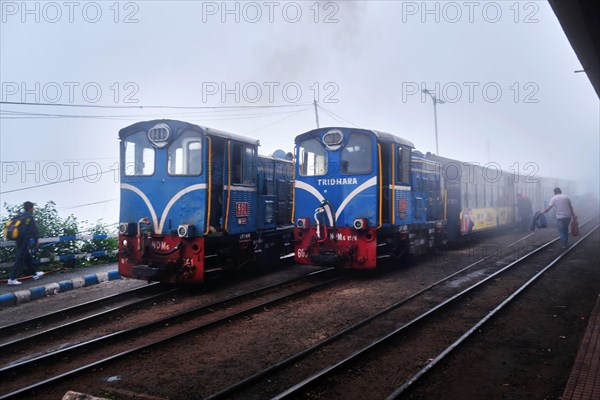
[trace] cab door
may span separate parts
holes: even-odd
[[[393,191],[394,184],[392,180],[393,162],[393,158],[394,144],[383,144],[379,143],[379,148],[381,160],[380,164],[381,168],[380,174],[382,187],[380,192],[382,197],[381,206],[381,220],[382,224],[388,224],[392,223],[392,215]]]
[[[229,140],[227,146],[227,178],[224,185],[225,203],[225,216],[224,227],[227,232],[231,234],[237,234],[257,231],[258,210],[257,197],[257,146],[251,144]]]

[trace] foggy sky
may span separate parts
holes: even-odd
[[[27,2],[1,1],[0,58],[1,101],[116,106],[241,106],[274,105],[287,107],[248,110],[125,108],[115,109],[2,105],[0,122],[1,192],[107,171],[104,175],[2,194],[0,202],[14,204],[29,200],[42,204],[54,199],[64,215],[72,213],[83,219],[118,222],[118,185],[115,170],[118,159],[118,130],[137,121],[158,118],[180,119],[261,139],[261,154],[270,154],[277,149],[292,151],[294,136],[316,127],[313,99],[322,106],[318,115],[321,126],[353,126],[389,132],[410,140],[423,152],[435,152],[433,104],[420,90],[428,87],[446,103],[436,106],[440,155],[479,164],[496,163],[505,170],[522,171],[527,162],[535,165],[537,175],[583,179],[579,191],[598,190],[599,152],[599,101],[582,69],[556,18],[546,2],[189,2],[86,2]],[[13,113],[49,114],[45,118]]]

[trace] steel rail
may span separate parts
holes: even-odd
[[[97,308],[129,298],[135,295],[142,295],[147,291],[151,292],[162,289],[160,288],[166,284],[159,282],[151,282],[143,287],[136,288],[79,304],[52,312],[41,316],[23,321],[13,324],[0,327],[0,337],[9,335],[7,332],[17,333],[26,332],[32,327],[36,327],[49,321],[54,321],[67,315],[84,312],[91,309]],[[15,345],[25,343],[42,335],[58,332],[61,329],[74,326],[78,323],[82,323],[99,317],[108,315],[112,312],[118,312],[129,307],[133,307],[161,296],[174,293],[183,289],[185,287],[179,286],[156,294],[125,305],[107,310],[60,325],[55,327],[40,331],[26,337],[3,343],[0,343],[0,351],[4,348]],[[284,263],[288,261],[290,255],[280,256],[280,262]]]
[[[559,240],[557,236],[545,244],[528,253],[502,268],[487,277],[432,308],[398,328],[358,350],[347,357],[333,364],[326,367],[309,377],[296,384],[272,398],[272,400],[277,400],[287,398],[295,394],[313,384],[317,381],[330,374],[373,349],[402,333],[409,328],[462,297],[507,270],[518,264]],[[580,225],[583,226],[590,222],[593,218]],[[594,230],[598,228],[597,225]]]
[[[72,314],[78,312],[83,312],[89,309],[97,308],[105,304],[109,304],[118,301],[122,298],[127,298],[138,293],[142,293],[146,291],[156,290],[161,283],[152,283],[146,286],[136,288],[127,291],[106,296],[98,299],[92,300],[45,314],[45,315],[29,319],[12,324],[6,325],[0,327],[0,335],[5,335],[7,331],[21,332],[25,330],[30,326],[46,323],[48,321],[55,320],[65,314]]]
[[[256,382],[269,376],[302,359],[321,348],[341,338],[355,330],[384,315],[401,306],[411,300],[459,275],[484,262],[498,255],[503,251],[512,247],[532,236],[533,232],[501,249],[439,280],[391,305],[380,311],[352,325],[290,357],[236,383],[206,397],[205,400],[215,400],[224,398],[245,388]]]
[[[21,346],[28,343],[50,334],[56,334],[66,329],[72,329],[78,325],[86,323],[98,318],[102,317],[134,307],[181,290],[181,288],[173,288],[138,300],[89,315],[49,328],[40,330],[28,336],[0,344],[0,352],[10,347]],[[85,303],[86,307],[80,309],[79,305],[63,309],[44,316],[38,319],[33,319],[26,321],[28,325],[35,325],[47,321],[49,316],[55,317],[68,315],[68,311],[81,312],[92,307],[99,308],[103,306],[120,300],[120,298],[130,296],[135,293],[137,289],[132,290]],[[16,326],[26,322],[22,322],[11,326]],[[159,289],[155,287],[152,289]]]
[[[403,384],[386,398],[386,400],[393,400],[397,398],[420,378],[438,363],[454,350],[490,319],[507,305],[552,267],[558,262],[568,253],[590,235],[598,230],[600,225],[596,225],[592,230],[582,237],[536,274],[503,301],[495,308],[460,337]]]
[[[25,369],[41,361],[46,362],[56,357],[62,357],[68,352],[84,349],[88,346],[94,346],[119,339],[128,334],[139,336],[140,329],[149,329],[156,326],[163,326],[177,319],[207,310],[211,310],[220,305],[228,304],[233,301],[255,296],[261,292],[269,292],[287,285],[298,283],[327,272],[337,274],[332,278],[325,276],[325,280],[293,293],[282,295],[267,301],[224,316],[200,325],[136,347],[60,374],[9,393],[1,394],[0,400],[15,398],[65,378],[134,353],[141,351],[194,332],[216,326],[222,323],[229,322],[233,318],[242,317],[250,313],[263,310],[267,307],[297,296],[302,295],[344,279],[347,275],[339,275],[335,269],[329,268],[312,272],[304,276],[253,290],[189,310],[137,327],[113,333],[34,358],[0,368],[0,373],[4,374],[19,369]]]

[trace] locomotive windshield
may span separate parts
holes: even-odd
[[[327,172],[327,153],[320,141],[314,138],[313,138],[302,141],[299,145],[299,159],[300,161],[299,172],[301,176],[324,176]]]
[[[373,147],[372,138],[366,134],[353,133],[349,138],[348,142],[342,151],[340,157],[342,174],[367,174],[372,172]]]
[[[188,130],[186,130],[175,140],[169,145],[168,152],[168,173],[171,175],[190,175],[197,176],[201,174],[202,170],[202,145],[201,138],[198,133]]]
[[[155,162],[155,150],[149,142],[147,137],[146,132],[142,131],[128,136],[124,141],[124,166],[123,171],[126,176],[148,176],[154,174]]]

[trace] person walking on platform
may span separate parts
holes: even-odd
[[[554,207],[556,207],[556,214],[557,226],[561,243],[563,248],[564,249],[568,248],[568,231],[571,218],[577,218],[575,214],[570,200],[567,196],[563,194],[560,188],[556,187],[554,190],[554,195],[551,199],[547,208],[540,212],[544,214]]]
[[[35,281],[45,274],[42,272],[36,272],[33,263],[33,259],[30,250],[30,240],[33,239],[36,245],[38,244],[39,236],[36,224],[33,216],[34,208],[34,203],[27,201],[23,204],[24,212],[18,218],[21,222],[19,235],[16,240],[16,260],[9,279],[8,280],[8,285],[20,285],[23,283],[16,279],[19,275],[22,265],[26,265],[28,270],[32,275]]]

